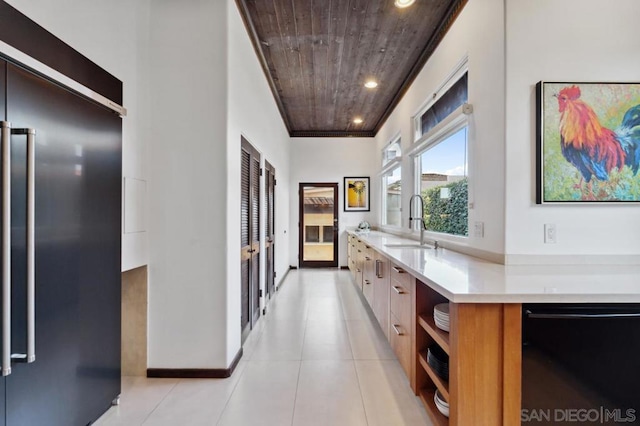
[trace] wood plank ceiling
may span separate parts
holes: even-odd
[[[395,7],[393,0],[236,0],[245,24],[274,96],[290,135],[296,137],[333,136],[374,136],[433,52],[467,0],[418,0],[410,7],[403,9]],[[371,78],[380,84],[374,89],[365,88],[364,83]],[[352,121],[358,116],[364,121],[358,125]]]

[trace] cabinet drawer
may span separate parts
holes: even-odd
[[[410,328],[405,325],[392,313],[390,314],[389,335],[390,344],[408,378],[411,378],[411,347],[412,337],[410,332]]]
[[[371,248],[370,247],[368,248],[365,246],[363,246],[361,250],[362,250],[362,253],[363,259],[370,261],[372,261],[375,255],[375,251]]]
[[[410,325],[411,321],[412,303],[411,305],[412,297],[411,286],[403,285],[391,278],[389,290],[390,310],[405,326]]]
[[[373,308],[374,287],[374,283],[372,279],[365,274],[363,277],[362,289],[364,297],[372,308]]]
[[[390,270],[390,276],[392,281],[395,280],[404,287],[410,287],[411,276],[408,272],[401,267],[392,263]]]

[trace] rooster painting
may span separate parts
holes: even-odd
[[[556,192],[562,185],[563,196],[557,201],[640,201],[640,177],[638,173],[640,166],[640,85],[623,85],[612,95],[603,91],[591,90],[589,101],[585,100],[581,89],[578,85],[555,84],[555,87],[548,87],[549,91],[557,101],[556,118],[545,116],[545,132],[556,136],[548,139],[555,139],[561,155],[568,163],[556,165],[556,175],[551,176],[545,171],[545,187],[551,184]],[[557,152],[555,148],[549,149],[545,148],[545,155]],[[555,130],[550,129],[554,122]]]

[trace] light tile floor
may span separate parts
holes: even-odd
[[[113,407],[96,422],[95,426],[183,426],[306,425],[340,426],[379,425],[384,426],[431,425],[426,413],[419,400],[411,391],[407,380],[375,318],[351,282],[348,270],[292,270],[281,289],[268,307],[268,314],[260,320],[244,345],[244,355],[230,379],[149,379],[141,377],[123,377],[121,404]]]

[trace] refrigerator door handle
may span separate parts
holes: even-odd
[[[35,137],[36,133],[35,129],[27,128],[11,129],[11,134],[20,135],[26,135],[27,151],[27,219],[26,223],[27,243],[27,354],[12,354],[11,357],[14,361],[31,363],[35,361]]]
[[[2,355],[2,376],[7,376],[11,374],[11,180],[11,122],[2,121],[0,122],[2,175]]]

